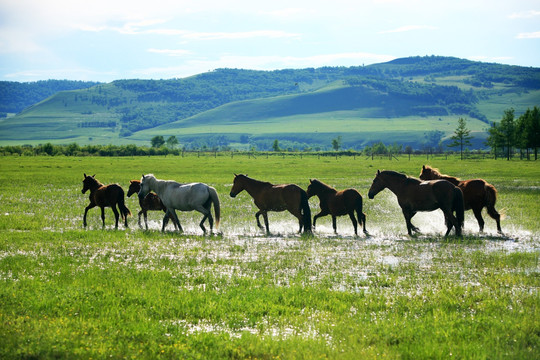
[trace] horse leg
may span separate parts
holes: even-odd
[[[501,216],[500,215],[496,210],[492,204],[488,204],[487,207],[487,211],[489,216],[495,220],[497,225],[497,229],[498,233],[502,234],[502,228],[501,230],[500,220]]]
[[[142,228],[141,221],[141,215],[145,214],[144,213],[143,209],[142,211],[141,209],[138,213],[138,224],[139,228]],[[147,229],[148,231],[148,228]]]
[[[321,211],[321,212],[315,215],[313,219],[313,229],[315,229],[316,225],[316,220],[319,218],[327,215],[327,213],[323,211]]]
[[[115,229],[118,229],[118,224],[120,215],[119,214],[118,210],[116,209],[116,205],[112,205],[111,207],[115,216]],[[103,214],[103,226],[105,226],[104,221],[104,211]]]
[[[415,212],[404,209],[402,209],[403,214],[406,222],[407,230],[409,235],[412,236],[412,231],[419,232],[419,229],[412,224],[411,221],[412,218],[415,214]]]
[[[181,226],[178,218],[176,213],[174,209],[170,210],[167,210],[166,216],[168,212],[170,218],[171,218],[174,224],[175,222],[178,226],[180,232],[183,232],[183,230]],[[162,230],[163,232],[164,230],[164,226]]]
[[[479,229],[480,233],[483,233],[484,225],[485,223],[482,216],[481,211],[482,213],[482,208],[477,207],[473,207],[473,212],[476,218],[479,225]]]
[[[264,230],[264,227],[261,225],[260,220],[259,218],[262,213],[263,215],[263,211],[261,210],[259,211],[255,214],[257,222],[257,226],[262,230]]]
[[[266,211],[262,213],[265,225],[267,235],[268,234],[270,234],[269,227],[268,216]]]
[[[83,218],[83,225],[86,229],[87,223],[87,214],[88,210],[89,210],[95,207],[96,205],[92,203],[85,208],[85,210]]]
[[[100,207],[101,211],[102,227],[103,228],[105,228],[105,218],[104,207]]]
[[[349,214],[349,216],[353,224],[354,230],[355,235],[358,236],[357,229],[357,227],[358,223],[356,217],[355,219],[354,211],[351,211]]]
[[[204,222],[208,217],[210,228],[211,233],[213,229],[213,218],[211,214],[210,208],[212,203],[210,201],[206,203],[206,204],[195,207],[194,210],[196,210],[203,214],[204,216],[199,224],[205,235],[206,233],[206,229],[204,226]]]
[[[332,219],[332,225],[334,232],[334,234],[337,234],[337,217],[335,215],[331,215]]]
[[[360,210],[359,212],[357,209],[357,214],[358,220],[362,225],[363,226],[363,230],[364,234],[368,234],[367,230],[366,229],[366,217],[365,213],[364,213]]]

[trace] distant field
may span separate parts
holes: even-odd
[[[348,358],[353,359],[540,358],[540,222],[540,162],[527,161],[430,159],[428,163],[448,173],[465,178],[483,177],[500,191],[497,206],[504,214],[503,235],[496,234],[494,221],[486,217],[486,234],[478,234],[473,214],[467,213],[464,238],[442,238],[444,220],[440,212],[418,214],[412,219],[424,234],[408,238],[402,214],[393,195],[386,189],[372,201],[365,196],[377,169],[391,169],[417,176],[425,157],[400,157],[398,161],[344,157],[319,157],[315,155],[254,156],[222,154],[211,156],[109,158],[103,157],[1,157],[0,183],[0,358],[140,358],[144,359],[213,358]],[[88,213],[89,229],[82,229],[82,216],[89,199],[81,193],[83,173],[93,174],[104,183],[118,182],[126,189],[129,181],[150,172],[161,178],[183,181],[202,181],[216,187],[222,204],[222,223],[217,235],[203,237],[198,225],[200,213],[179,213],[186,233],[160,232],[161,213],[150,213],[150,231],[141,231],[136,224],[137,197],[128,198],[126,203],[135,216],[129,218],[130,228],[114,231],[112,210],[106,209],[106,230],[101,229],[98,208]],[[317,178],[338,188],[355,187],[363,194],[369,236],[354,237],[350,221],[343,216],[338,222],[338,235],[333,234],[330,217],[321,218],[312,237],[295,234],[297,224],[288,213],[270,213],[270,237],[260,232],[255,225],[255,208],[248,193],[229,198],[234,173],[247,173],[252,177],[277,183],[295,183],[306,188],[310,178]],[[318,200],[309,200],[313,215],[317,212]]]

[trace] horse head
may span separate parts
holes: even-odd
[[[317,186],[319,182],[317,179],[310,179],[310,183],[306,191],[308,198],[308,199],[316,195],[317,193]]]
[[[140,184],[140,189],[138,193],[138,196],[140,200],[144,200],[146,196],[151,190],[150,186],[150,182],[154,179],[155,179],[154,175],[151,174],[145,175],[143,173]]]
[[[245,186],[244,182],[247,177],[247,175],[238,174],[234,174],[235,177],[233,181],[233,185],[230,192],[230,196],[234,198],[239,193],[244,190],[244,186]]]
[[[134,194],[139,192],[140,190],[140,180],[130,180],[130,183],[127,195],[127,197],[129,197]]]
[[[426,180],[432,180],[437,178],[435,175],[434,169],[429,166],[423,165],[422,168],[421,172],[419,176],[420,179],[425,181]]]
[[[377,170],[377,173],[375,177],[369,190],[368,195],[369,199],[373,199],[378,193],[386,188],[386,186],[382,178],[381,179],[381,174],[380,170]]]
[[[96,184],[100,184],[99,183],[95,178],[95,173],[93,176],[89,176],[84,173],[83,186],[82,193],[84,194],[87,192],[85,191],[91,190]]]

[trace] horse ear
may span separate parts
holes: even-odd
[[[95,174],[91,176],[93,177],[94,179],[96,175],[97,174]]]
[[[380,170],[377,170],[377,175],[379,175],[380,174]]]
[[[422,169],[425,170],[425,165],[423,165]]]
[[[310,184],[314,182],[313,181],[312,179],[308,180],[310,181]]]
[[[87,176],[85,172],[84,175],[85,179]]]

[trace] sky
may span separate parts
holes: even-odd
[[[53,79],[64,79],[108,82],[120,79],[162,79],[181,78],[221,68],[265,70],[330,66],[357,66],[385,62],[402,57],[431,55],[450,56],[472,60],[524,66],[540,67],[540,0],[333,0],[329,1],[261,0],[211,0],[0,0],[0,81],[15,81],[22,82]]]

